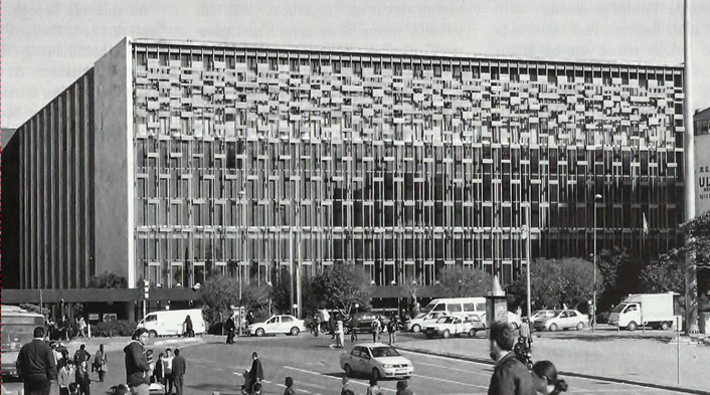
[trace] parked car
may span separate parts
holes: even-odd
[[[532,320],[533,326],[535,322],[544,320],[552,317],[556,314],[555,310],[539,310],[534,313],[532,317]]]
[[[413,375],[414,369],[412,362],[399,354],[395,348],[381,343],[361,343],[355,345],[351,351],[343,353],[340,357],[340,366],[345,372],[346,376],[350,377],[358,373],[372,377],[376,379],[400,377],[407,378]]]
[[[381,321],[382,325],[380,329],[383,330],[386,325],[391,321],[386,315],[369,312],[360,312],[362,313],[357,313],[354,317],[356,317],[358,321],[358,333],[372,333],[373,330],[372,323],[379,314]],[[349,333],[351,329],[350,324],[353,317],[350,317],[344,322],[344,327],[346,333]]]
[[[248,326],[247,331],[248,335],[254,335],[258,337],[264,336],[266,334],[286,334],[296,336],[302,331],[306,330],[304,321],[290,315],[274,315],[264,322],[254,323]]]
[[[565,329],[576,328],[577,330],[581,330],[586,326],[589,321],[588,316],[579,312],[579,311],[571,309],[565,310],[554,310],[552,316],[548,316],[538,321],[533,322],[535,330],[555,331],[561,329]]]
[[[435,322],[427,325],[423,331],[427,338],[432,338],[438,336],[440,336],[445,339],[451,336],[461,336],[462,334],[466,334],[470,337],[474,337],[477,331],[485,328],[476,315],[473,314],[473,320],[470,316],[464,317],[447,316],[440,318]],[[478,321],[473,321],[474,318]]]
[[[512,325],[514,329],[517,329],[521,327],[522,321],[520,317],[516,314],[512,312],[508,311],[507,315],[508,314],[507,318],[508,322]],[[484,311],[484,313],[480,315],[480,319],[484,325],[484,327],[487,327],[487,321],[486,314]]]
[[[432,323],[442,317],[451,316],[451,314],[445,311],[434,311],[436,312],[425,313],[421,313],[412,319],[405,321],[405,330],[410,331],[417,333],[421,331],[427,324]]]

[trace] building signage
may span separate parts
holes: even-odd
[[[695,147],[696,185],[696,215],[702,215],[710,210],[710,135],[703,135],[695,137]]]

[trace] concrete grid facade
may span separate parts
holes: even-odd
[[[364,266],[377,285],[411,283],[434,285],[439,270],[446,265],[461,265],[499,274],[503,283],[514,281],[525,265],[525,243],[520,230],[530,209],[533,257],[587,257],[592,250],[595,208],[600,249],[617,245],[652,258],[683,241],[677,227],[683,220],[683,67],[489,59],[475,57],[266,48],[149,40],[125,40],[91,70],[109,70],[111,94],[94,116],[98,150],[93,159],[99,166],[96,211],[129,218],[96,226],[96,272],[105,267],[122,267],[133,286],[142,277],[167,287],[203,282],[208,272],[216,271],[267,282],[273,270],[300,260],[306,275],[313,275],[329,264],[352,263]],[[118,257],[110,243],[126,240],[128,258]],[[117,113],[118,123],[98,123],[107,112]],[[125,99],[126,108],[118,111],[107,103]],[[644,216],[650,227],[648,237],[642,237]],[[114,195],[119,189],[128,201]],[[605,197],[595,204],[595,193]]]

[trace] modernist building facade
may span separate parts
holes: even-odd
[[[273,270],[299,262],[305,275],[313,275],[332,264],[357,264],[367,269],[375,285],[435,284],[439,270],[448,265],[481,268],[511,284],[524,269],[527,260],[523,227],[530,221],[532,257],[589,257],[596,228],[599,249],[618,246],[652,258],[683,241],[677,227],[683,220],[684,156],[683,67],[484,58],[465,56],[278,48],[126,38],[96,63],[93,68],[19,129],[19,283],[21,287],[73,288],[85,286],[90,276],[107,270],[125,276],[134,287],[143,277],[164,287],[190,286],[216,271],[263,283],[270,281]]]

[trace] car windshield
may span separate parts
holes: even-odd
[[[414,318],[416,319],[420,319],[424,317],[427,313],[420,313]]]
[[[452,323],[454,318],[455,317],[442,317],[435,322],[440,323]]]
[[[611,311],[615,313],[619,313],[628,305],[624,304],[619,304]]]
[[[377,347],[371,349],[371,353],[373,357],[373,358],[386,357],[393,357],[400,356],[400,355],[397,351],[397,350],[391,347]]]

